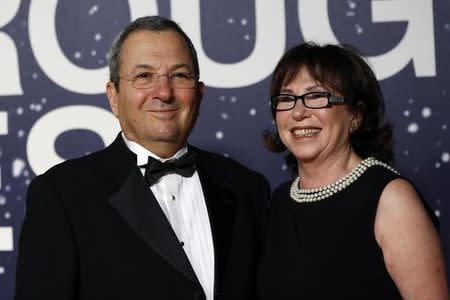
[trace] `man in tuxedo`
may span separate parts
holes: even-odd
[[[265,178],[230,159],[204,151],[187,144],[187,139],[196,121],[205,87],[199,80],[199,70],[196,52],[190,40],[176,23],[160,16],[139,18],[127,26],[114,43],[109,56],[110,76],[106,91],[112,111],[118,118],[122,129],[113,143],[101,151],[57,165],[33,180],[27,192],[27,211],[20,235],[16,282],[16,299],[64,300],[69,299],[206,299],[253,299],[256,269],[263,224],[263,212],[271,191]]]

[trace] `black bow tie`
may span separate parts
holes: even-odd
[[[142,167],[146,167],[145,174],[145,178],[148,184],[152,185],[158,181],[162,176],[169,174],[175,173],[180,175],[184,177],[191,177],[195,170],[195,165],[194,165],[197,154],[196,153],[188,152],[179,158],[171,161],[162,162],[149,156],[147,165],[139,166]]]

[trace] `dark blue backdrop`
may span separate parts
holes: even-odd
[[[268,100],[268,86],[270,71],[285,50],[302,41],[337,42],[353,44],[362,51],[376,71],[386,99],[388,115],[395,125],[396,151],[395,167],[416,184],[441,221],[441,237],[447,260],[450,261],[450,205],[449,201],[450,167],[449,119],[450,107],[450,2],[441,0],[393,0],[389,1],[345,0],[272,0],[227,0],[174,0],[170,1],[132,0],[91,0],[75,1],[1,0],[0,8],[0,299],[12,300],[19,230],[23,218],[26,189],[31,179],[55,163],[100,149],[112,141],[118,130],[117,122],[109,111],[104,89],[107,78],[106,52],[115,35],[131,19],[144,15],[159,14],[173,18],[189,33],[199,51],[202,78],[208,86],[197,125],[189,142],[202,147],[232,157],[265,174],[273,187],[290,178],[281,156],[266,151],[261,144],[261,131],[274,126],[269,113]]]

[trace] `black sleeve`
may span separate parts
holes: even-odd
[[[50,181],[51,177],[45,175],[36,177],[28,188],[26,204],[26,215],[20,232],[16,277],[15,300],[33,299],[52,300],[67,300],[76,298],[77,258],[70,223],[62,204],[61,197],[55,189],[56,185]]]

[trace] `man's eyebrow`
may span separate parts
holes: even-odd
[[[153,66],[148,64],[138,64],[134,66],[132,70],[141,69],[153,70],[157,69]],[[170,67],[170,70],[173,70],[185,68],[191,71],[191,69],[189,65],[184,63],[179,63],[181,64],[175,64]]]
[[[181,64],[176,64],[171,67],[172,70],[180,69],[184,68],[190,71],[191,73],[192,71],[190,65],[185,63],[179,63]]]
[[[139,64],[135,65],[132,69],[132,70],[139,69],[153,69],[155,68],[151,65],[147,64]]]

